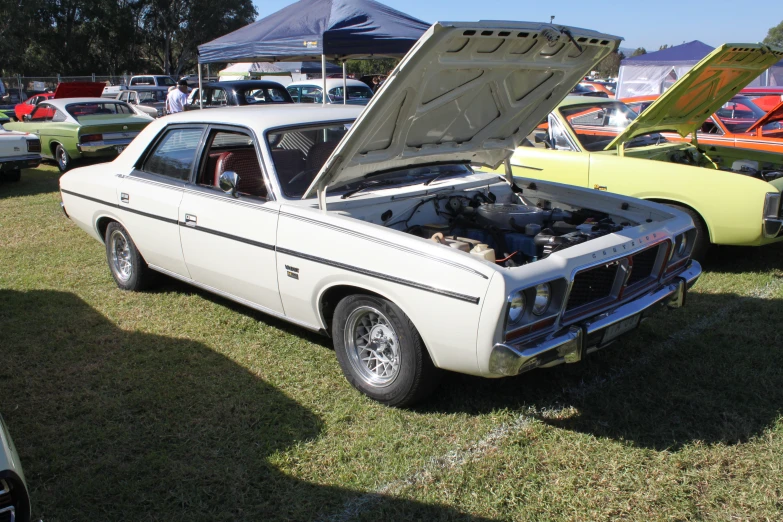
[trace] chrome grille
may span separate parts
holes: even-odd
[[[650,277],[653,273],[660,249],[665,245],[660,245],[640,252],[631,256],[632,262],[632,266],[631,273],[626,284],[627,286],[631,286],[644,280]]]
[[[613,262],[606,265],[599,266],[577,273],[574,279],[568,299],[566,310],[567,312],[609,297],[611,296],[614,285],[620,265],[618,262]]]

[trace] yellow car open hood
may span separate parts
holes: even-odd
[[[657,132],[675,132],[684,137],[698,129],[706,119],[721,107],[751,81],[772,65],[783,59],[783,49],[770,47],[762,44],[724,44],[705,57],[657,99],[616,138],[604,150],[610,150],[636,137]]]

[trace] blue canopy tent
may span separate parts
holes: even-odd
[[[617,97],[624,98],[636,96],[661,94],[665,91],[677,80],[711,52],[715,49],[699,41],[693,41],[658,51],[628,58],[622,61],[618,78]],[[750,83],[749,87],[783,85],[783,61],[771,67],[761,75]]]
[[[345,60],[352,58],[387,57],[403,57],[430,25],[422,21],[373,0],[301,0],[267,17],[198,47],[199,57],[199,72],[202,64],[220,62],[256,62],[321,61],[325,91],[326,60],[342,61],[345,73]]]

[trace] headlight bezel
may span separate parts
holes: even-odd
[[[763,219],[780,219],[781,199],[781,193],[770,192],[765,194],[765,199],[763,209]]]
[[[507,295],[506,304],[503,320],[503,328],[505,341],[514,341],[519,339],[541,334],[555,326],[557,319],[561,313],[569,283],[565,278],[534,280],[525,286],[516,288]],[[536,288],[548,284],[549,292],[549,297],[546,307],[538,307],[539,314],[533,314],[533,307],[536,296]],[[514,322],[510,315],[512,301],[517,294],[522,295],[525,303],[524,309]]]
[[[533,289],[535,293],[531,309],[531,313],[538,318],[544,315],[550,307],[552,299],[552,288],[550,283],[547,282],[536,285]],[[542,308],[539,304],[539,297],[541,294],[545,294],[545,300]]]
[[[525,315],[527,302],[524,290],[518,290],[509,294],[507,299],[506,316],[506,322],[507,328],[520,326]],[[518,296],[521,303],[521,307],[519,307],[519,313],[516,318],[512,318],[512,312],[514,309],[514,302]]]

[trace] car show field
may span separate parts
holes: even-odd
[[[783,468],[783,351],[778,319],[783,293],[782,244],[758,249],[715,248],[684,309],[659,314],[617,345],[586,357],[583,362],[494,381],[448,373],[436,397],[409,411],[384,407],[354,391],[341,374],[328,339],[173,280],[164,280],[157,290],[141,293],[119,292],[106,266],[104,247],[81,232],[59,209],[58,170],[51,165],[25,171],[19,183],[0,185],[0,336],[3,348],[3,414],[23,462],[36,516],[49,520],[120,520],[129,518],[208,520],[282,520],[637,519],[777,520],[781,511],[780,473]]]

